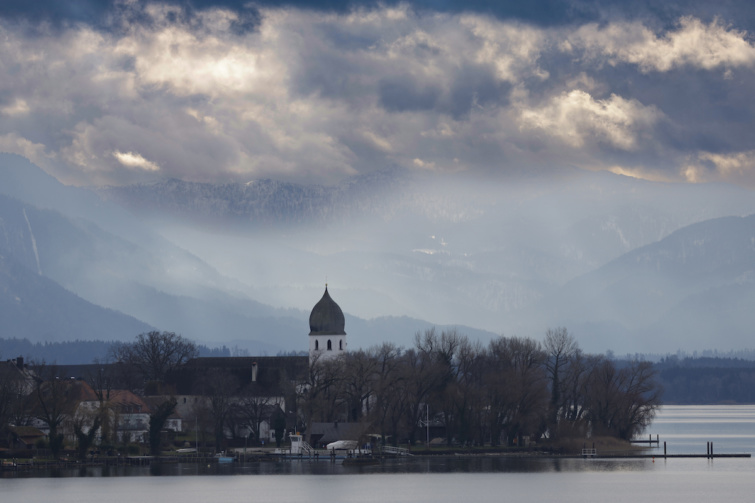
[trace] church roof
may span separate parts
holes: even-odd
[[[345,320],[343,312],[336,302],[331,299],[326,286],[324,294],[320,300],[314,307],[311,312],[309,320],[310,326],[310,335],[346,335],[345,330]]]

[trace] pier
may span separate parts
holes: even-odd
[[[654,440],[652,439],[652,435],[649,435],[649,436],[648,440],[638,439],[634,439],[630,440],[630,443],[635,444],[648,444],[650,447],[654,444],[659,445],[659,435],[656,435],[656,439]]]
[[[633,458],[648,459],[663,458],[661,459],[676,458],[704,458],[708,459],[725,458],[751,458],[751,453],[714,453],[713,441],[706,443],[706,453],[688,453],[668,454],[667,444],[664,440],[663,445],[663,453],[654,454],[642,453],[614,452],[606,452],[600,453],[594,448],[583,448],[580,456],[570,456],[573,457],[594,458],[607,459],[628,459]],[[660,447],[660,440],[658,434],[654,441],[651,434],[648,440],[631,440],[631,444],[645,444],[651,447],[655,444],[656,446]]]

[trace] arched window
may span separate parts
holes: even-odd
[[[319,350],[319,341],[317,340],[315,340],[315,350]]]
[[[332,350],[332,344],[331,340],[328,340],[327,343],[327,349],[328,351]]]
[[[339,350],[343,350],[343,340],[339,340]]]

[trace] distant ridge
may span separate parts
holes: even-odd
[[[106,339],[111,340],[128,340],[136,334],[152,329],[149,325],[125,314],[93,304],[66,290],[53,281],[35,273],[8,257],[0,255],[0,318],[2,322],[2,333],[4,337],[27,338],[34,341],[65,341],[77,338],[84,340]]]
[[[155,183],[104,187],[96,189],[99,194],[139,213],[164,212],[171,215],[206,222],[228,222],[258,224],[284,224],[331,223],[340,219],[382,215],[392,211],[392,205],[405,200],[406,184],[409,179],[407,174],[396,168],[359,176],[336,186],[306,185],[263,179],[242,183],[213,184],[170,179]]]
[[[598,342],[603,332],[624,333],[624,340],[644,348],[646,352],[671,352],[689,347],[714,347],[716,343],[725,340],[728,347],[749,347],[752,343],[752,332],[755,322],[755,215],[744,217],[724,217],[693,224],[677,231],[657,242],[632,251],[596,270],[567,283],[558,294],[544,302],[550,313],[550,319],[561,319],[566,325]],[[615,350],[620,353],[627,348],[614,344]]]

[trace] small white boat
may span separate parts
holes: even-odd
[[[339,441],[332,442],[326,445],[327,450],[353,450],[357,449],[358,445],[357,441],[349,440],[337,440]]]

